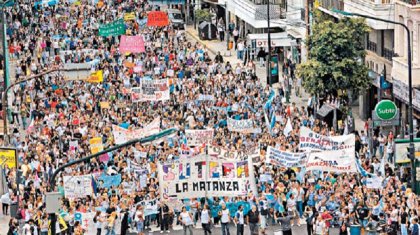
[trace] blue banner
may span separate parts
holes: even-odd
[[[99,177],[98,182],[99,189],[100,188],[110,188],[113,186],[118,187],[121,183],[122,179],[121,178],[121,174],[115,175],[107,175],[103,174]]]

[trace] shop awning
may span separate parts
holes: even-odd
[[[291,39],[286,32],[281,32],[283,33],[271,33],[271,46],[274,47],[288,47],[295,43],[295,40]],[[256,47],[267,47],[268,45],[268,34],[249,34],[248,37],[249,40],[255,40],[256,42]]]

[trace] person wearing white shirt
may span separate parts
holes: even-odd
[[[186,207],[183,207],[179,217],[179,219],[183,225],[184,235],[188,234],[187,233],[187,229],[189,230],[189,234],[192,235],[193,235],[192,228],[193,222],[191,214],[188,211],[187,213]]]
[[[230,213],[228,208],[226,208],[226,204],[223,203],[222,206],[222,210],[218,213],[221,218],[221,223],[222,235],[230,235],[229,228],[228,226],[230,221]]]
[[[239,206],[238,211],[237,211],[234,219],[237,226],[237,235],[243,235],[244,233],[244,218],[243,205]]]
[[[210,225],[211,223],[210,216],[209,207],[208,205],[204,205],[204,208],[201,213],[201,221],[204,232],[204,235],[212,234],[211,233]]]

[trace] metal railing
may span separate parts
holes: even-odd
[[[390,61],[392,61],[392,58],[396,56],[395,55],[394,51],[390,49],[384,48],[383,51],[383,57]]]
[[[377,44],[375,42],[369,41],[367,43],[367,47],[366,49],[375,53],[377,52]]]

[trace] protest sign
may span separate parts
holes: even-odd
[[[339,150],[335,150],[333,151],[329,151],[313,152],[309,154],[308,160],[306,164],[306,170],[315,170],[342,173],[357,172],[355,155],[353,151]]]
[[[106,37],[111,36],[115,36],[124,35],[126,31],[124,21],[122,18],[111,23],[102,25],[99,26],[99,36],[103,36]]]
[[[87,80],[87,82],[94,83],[99,83],[103,82],[103,72],[102,70],[98,70],[98,71],[93,72]]]
[[[104,148],[103,149],[102,137],[95,137],[97,138],[93,138],[89,140],[91,152],[93,154],[97,153],[103,150]]]
[[[210,156],[200,155],[194,158],[182,159],[173,163],[159,163],[158,166],[159,183],[162,197],[166,199],[169,198],[176,198],[181,199],[188,198],[211,197],[228,196],[232,197],[245,195],[249,192],[255,193],[255,181],[253,167],[249,160],[239,161],[230,161]]]
[[[260,151],[259,147],[255,146],[249,146],[245,149],[241,149],[240,151],[230,150],[231,149],[226,149],[222,147],[214,145],[208,145],[207,148],[208,155],[222,159],[228,159],[226,160],[233,159],[237,160],[242,159],[242,160],[247,159],[253,159],[257,156],[259,159]]]
[[[293,167],[301,167],[305,165],[307,158],[306,153],[294,153],[282,151],[273,147],[269,146],[267,150],[266,157],[266,163],[268,163],[276,166],[292,168]]]
[[[98,179],[98,187],[105,188],[110,188],[114,186],[117,187],[121,184],[122,178],[121,179],[121,174],[114,175],[110,175],[102,174]]]
[[[152,11],[148,13],[147,26],[150,27],[162,27],[167,26],[169,25],[169,21],[167,13],[160,11]]]
[[[160,129],[160,117],[156,118],[150,123],[143,128],[138,129],[134,130],[129,130],[116,125],[112,126],[113,130],[112,131],[114,138],[115,145],[116,144],[122,144],[129,141],[137,138],[141,138],[155,134],[159,133]]]
[[[64,189],[65,197],[68,198],[80,198],[88,196],[93,194],[92,181],[92,176],[90,175],[82,175],[80,176],[65,176],[63,177],[64,181]]]
[[[120,53],[140,53],[145,52],[145,49],[143,37],[140,35],[134,36],[130,36],[123,35],[121,38],[119,49]]]
[[[367,188],[372,189],[378,189],[382,188],[382,178],[377,176],[376,177],[368,178],[365,179],[365,183]]]
[[[129,13],[125,13],[124,16],[124,21],[128,21],[135,20],[136,18],[135,12],[127,12]]]
[[[186,130],[185,133],[187,141],[187,145],[190,146],[198,146],[204,144],[209,144],[212,142],[213,138],[213,129],[209,129],[205,130]]]
[[[229,117],[228,116],[227,123],[228,130],[233,132],[248,133],[260,133],[262,129],[254,128],[253,121],[252,119],[238,120],[233,119]]]
[[[73,141],[69,141],[69,147],[70,151],[75,152],[78,147],[78,141],[76,140],[71,140]]]
[[[110,103],[108,102],[100,102],[100,105],[101,109],[110,109]]]
[[[168,83],[168,79],[156,80],[149,80],[143,79],[141,82],[141,87],[132,88],[132,98],[133,102],[157,101],[163,101],[168,100],[170,99],[170,95]]]
[[[133,69],[133,70],[135,73],[139,73],[143,71],[143,70],[142,66],[135,66]]]
[[[158,214],[159,212],[158,208],[158,203],[157,199],[152,199],[150,200],[143,200],[136,205],[136,206],[141,205],[143,207],[144,211],[144,216],[150,216],[148,215]]]
[[[314,132],[310,129],[306,127],[300,127],[300,140],[299,149],[302,150],[316,151],[327,150],[339,150],[346,149],[351,150],[354,154],[355,150],[355,136],[354,134],[339,136],[324,136]]]
[[[214,101],[214,96],[212,95],[206,95],[200,94],[197,99],[199,101]]]

